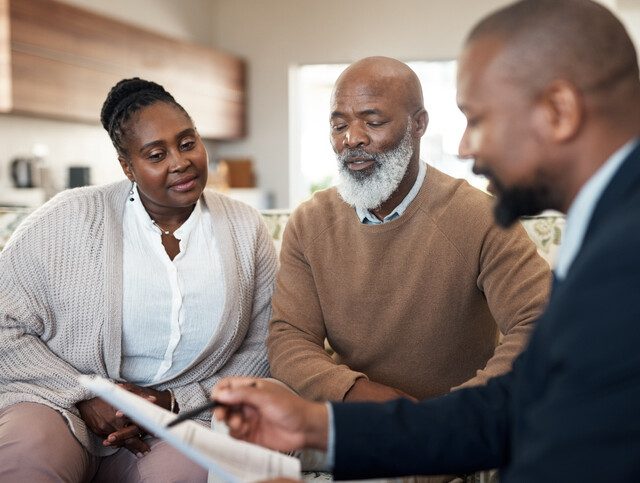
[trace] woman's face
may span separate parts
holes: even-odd
[[[171,104],[160,101],[143,108],[131,117],[127,124],[126,144],[127,158],[119,157],[119,161],[126,176],[137,183],[141,200],[148,211],[166,214],[194,205],[200,196],[207,182],[208,168],[208,156],[204,146],[192,123],[182,110]]]

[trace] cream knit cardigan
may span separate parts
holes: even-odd
[[[78,440],[93,454],[104,455],[112,453],[113,449],[102,447],[100,438],[87,430],[74,403],[93,397],[76,382],[79,374],[96,374],[116,381],[120,381],[122,308],[122,216],[131,183],[124,181],[103,186],[80,188],[63,192],[30,215],[15,232],[0,256],[0,408],[21,402],[37,402],[59,410],[66,419]],[[197,360],[172,380],[153,387],[158,390],[173,389],[181,411],[204,403],[212,386],[223,376],[241,374],[259,376],[269,376],[265,344],[271,311],[270,304],[277,261],[274,246],[265,224],[258,212],[242,203],[207,190],[203,196],[212,218],[221,253],[226,297],[222,318],[218,328]]]

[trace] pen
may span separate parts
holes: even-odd
[[[213,400],[206,403],[191,410],[180,413],[176,418],[167,424],[167,428],[174,426],[184,421],[192,418],[205,411],[210,410],[214,408],[219,406],[228,407],[228,405],[215,400]]]
[[[210,410],[216,407],[233,407],[229,405],[215,400],[211,400],[206,403],[191,410],[180,413],[176,418],[167,424],[166,428],[172,427],[182,422],[192,418],[205,411]],[[250,387],[256,387],[256,383],[253,382],[248,385]]]

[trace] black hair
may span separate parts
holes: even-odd
[[[136,77],[121,80],[111,88],[102,106],[100,119],[103,126],[108,133],[115,148],[119,155],[128,155],[124,146],[125,130],[126,124],[133,114],[156,102],[164,102],[176,106],[189,118],[188,114],[185,110],[162,85]]]

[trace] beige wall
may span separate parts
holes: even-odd
[[[616,13],[629,32],[636,46],[637,50],[640,45],[640,0],[595,0],[597,1]]]
[[[640,0],[616,0],[617,2],[614,9],[625,25],[635,43],[639,58],[640,60]]]

